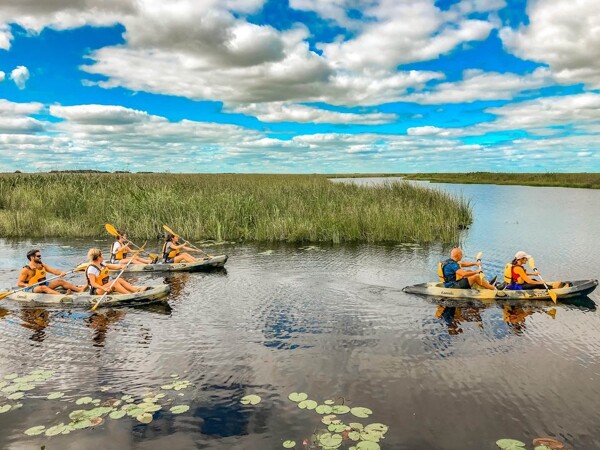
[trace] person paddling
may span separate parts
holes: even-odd
[[[111,254],[110,263],[127,264],[131,260],[131,264],[148,264],[152,263],[152,260],[141,257],[139,255],[135,255],[130,258],[127,258],[128,253],[133,251],[130,247],[127,238],[127,234],[118,230],[118,234],[115,238],[115,242],[111,245]]]
[[[93,248],[88,251],[87,257],[90,263],[85,272],[87,283],[87,287],[91,295],[102,295],[106,293],[115,292],[122,294],[134,293],[143,291],[147,288],[139,288],[132,285],[122,278],[118,278],[111,288],[111,284],[109,270],[121,270],[123,267],[119,264],[105,263],[100,249]]]
[[[77,286],[63,279],[57,279],[50,281],[46,281],[46,274],[49,273],[60,276],[65,276],[66,273],[50,267],[42,262],[42,255],[40,249],[31,249],[26,255],[29,263],[23,267],[20,273],[17,286],[22,287],[32,286],[25,289],[25,292],[52,294],[60,294],[55,288],[61,287],[67,290],[67,293],[74,292],[83,292],[86,287]],[[40,282],[44,283],[33,286]]]
[[[164,262],[167,263],[194,262],[202,260],[195,258],[188,253],[181,253],[181,250],[196,252],[200,251],[200,250],[185,246],[186,242],[178,245],[179,236],[172,234],[168,234],[165,240],[162,251]]]
[[[481,262],[468,262],[462,261],[463,253],[461,249],[457,247],[452,249],[450,258],[438,264],[438,274],[444,281],[444,287],[456,289],[471,289],[475,284],[487,289],[497,289],[492,285],[495,280],[494,278],[491,285],[479,275],[484,272],[480,269],[472,271],[468,271],[461,269],[464,267],[481,266]]]
[[[505,266],[504,273],[504,280],[507,284],[506,289],[513,290],[546,289],[547,286],[552,289],[556,289],[562,286],[562,281],[553,282],[555,283],[539,281],[529,277],[537,275],[535,272],[527,272],[523,266],[532,257],[524,251],[518,251],[512,261]]]

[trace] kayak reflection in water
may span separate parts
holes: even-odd
[[[479,328],[483,330],[483,322],[480,313],[480,309],[475,307],[453,307],[443,306],[439,305],[437,309],[436,314],[436,318],[443,320],[447,327],[449,335],[457,335],[463,333],[463,329],[460,324],[463,322],[475,322]]]
[[[539,275],[534,272],[527,272],[523,266],[532,257],[523,251],[518,251],[512,261],[505,266],[504,273],[504,281],[506,284],[506,289],[512,290],[545,289],[546,284],[549,288],[556,289],[562,287],[563,283],[561,281],[553,282],[543,282],[529,277],[531,276]]]
[[[516,305],[509,305],[507,304],[503,306],[503,320],[519,334],[526,330],[526,318],[531,315],[537,312],[544,312],[555,320],[556,312],[555,307],[547,311],[543,311],[533,308],[527,308]]]
[[[470,262],[462,261],[463,253],[461,249],[457,247],[452,249],[450,258],[438,264],[438,275],[446,288],[461,289],[471,289],[475,284],[486,289],[497,289],[493,286],[494,278],[491,285],[479,274],[482,274],[481,266],[481,262]],[[464,267],[471,267],[474,266],[479,266],[478,270],[467,271],[462,269]]]

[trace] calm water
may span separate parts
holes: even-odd
[[[279,449],[287,438],[300,444],[320,426],[320,414],[300,409],[286,397],[290,392],[302,391],[321,403],[327,399],[374,410],[370,419],[342,418],[347,422],[381,422],[390,426],[381,449],[494,449],[497,438],[515,438],[529,443],[538,436],[554,436],[576,449],[600,449],[596,400],[600,395],[600,318],[594,302],[600,302],[599,295],[566,305],[543,302],[504,309],[503,304],[475,305],[462,301],[457,307],[401,292],[403,286],[434,279],[436,262],[445,257],[446,248],[406,243],[402,245],[230,246],[210,248],[210,253],[228,253],[227,272],[129,277],[136,282],[170,283],[169,307],[88,311],[22,307],[0,302],[0,376],[40,369],[57,371],[55,376],[18,400],[7,400],[0,391],[0,406],[20,402],[24,407],[0,414],[0,449],[33,449],[45,444],[47,449]],[[495,275],[518,249],[532,253],[546,278],[597,278],[600,258],[600,191],[479,185],[439,185],[444,189],[473,200],[476,221],[461,239],[467,257],[483,250],[484,269]],[[87,395],[104,401],[130,394],[137,400],[160,391],[166,393],[163,410],[154,414],[154,421],[146,426],[129,417],[116,420],[108,418],[97,427],[54,437],[23,435],[29,426],[69,423],[68,413],[90,406],[76,406],[74,400]],[[13,285],[28,248],[41,247],[47,264],[67,269],[82,261],[85,251],[92,245],[107,247],[107,241],[0,241],[0,287]],[[176,374],[193,384],[183,391],[160,390]],[[255,406],[239,405],[241,396],[257,393],[263,401]],[[177,416],[168,411],[172,404],[190,405],[190,410]],[[52,390],[66,393],[61,400],[46,400]]]

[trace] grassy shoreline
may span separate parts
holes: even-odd
[[[472,222],[471,208],[467,200],[455,198],[441,192],[404,183],[388,183],[384,186],[368,187],[328,181],[325,175],[279,175],[79,174],[0,174],[0,234],[5,237],[107,237],[103,224],[109,223],[126,230],[138,240],[153,238],[162,231],[162,224],[166,224],[186,238],[196,240],[205,239],[264,242],[364,242],[407,241],[452,243],[458,241],[460,229]]]
[[[406,174],[338,174],[328,176],[331,178],[354,178],[377,177],[401,177],[408,180],[421,180],[439,183],[474,184],[487,184],[510,185],[533,186],[560,187],[595,189],[600,189],[600,173],[504,173],[482,172],[473,172],[469,173],[428,173]]]

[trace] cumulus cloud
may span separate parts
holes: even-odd
[[[8,50],[11,46],[11,41],[13,37],[9,26],[0,22],[0,49]]]
[[[0,83],[4,81],[5,79],[5,72],[1,71],[0,72]]]
[[[14,103],[0,98],[0,133],[7,134],[29,134],[38,132],[43,130],[43,123],[34,118],[30,117],[30,115],[38,113],[42,110],[43,105],[39,103]]]
[[[25,87],[30,75],[27,67],[23,66],[19,66],[10,72],[10,77],[19,89],[23,90]]]
[[[506,48],[522,58],[547,63],[560,81],[567,83],[575,83],[582,82],[595,89],[600,88],[600,32],[600,11],[597,0],[537,0],[528,3],[527,11],[529,18],[529,23],[516,29],[506,28],[502,29],[500,35]]]

